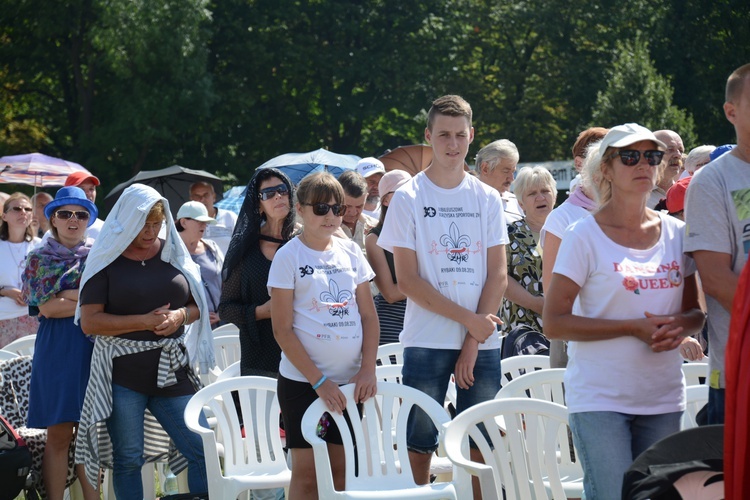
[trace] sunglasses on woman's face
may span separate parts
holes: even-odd
[[[314,214],[318,216],[323,216],[328,214],[329,210],[333,211],[334,216],[344,216],[346,212],[347,208],[345,205],[335,204],[331,205],[324,203],[315,203],[313,204],[302,204],[311,206]]]
[[[30,213],[34,210],[30,207],[25,207],[13,206],[15,207],[10,207],[9,210],[11,210],[15,212],[23,212]]]
[[[625,149],[615,152],[609,157],[612,158],[619,156],[622,163],[627,166],[634,166],[638,164],[643,154],[650,166],[655,166],[660,164],[664,155],[664,151],[654,150],[647,150],[642,152],[637,150],[630,150]]]
[[[289,191],[285,183],[280,185],[266,188],[259,191],[259,196],[260,200],[265,201],[272,199],[277,195],[284,197],[289,195]]]
[[[76,219],[83,221],[88,220],[90,216],[89,212],[85,211],[59,210],[55,212],[55,217],[62,220],[69,220],[75,214]]]

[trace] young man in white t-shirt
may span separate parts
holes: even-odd
[[[470,105],[459,96],[448,95],[435,100],[429,112],[425,138],[432,145],[434,156],[432,163],[394,193],[378,245],[393,253],[399,288],[408,298],[403,330],[399,338],[404,347],[403,383],[421,390],[443,404],[451,373],[456,375],[458,412],[482,401],[492,399],[500,386],[500,339],[496,328],[500,320],[495,314],[499,308],[507,282],[507,269],[504,245],[509,241],[499,192],[464,172],[464,161],[474,136]],[[437,446],[437,431],[420,411],[410,416],[407,440],[411,464],[416,482],[425,485],[429,480],[430,457]],[[480,458],[478,451],[472,450],[473,458]]]

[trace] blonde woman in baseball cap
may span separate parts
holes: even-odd
[[[651,131],[637,124],[631,123],[612,127],[603,139],[598,154],[584,167],[591,170],[600,209],[569,227],[564,234],[545,301],[543,315],[545,334],[550,338],[569,341],[569,360],[565,375],[566,401],[569,411],[569,422],[584,471],[584,489],[587,498],[608,498],[621,492],[624,473],[638,455],[658,440],[679,430],[681,417],[685,407],[685,388],[681,368],[683,357],[702,357],[698,341],[686,338],[700,333],[705,318],[698,304],[694,262],[683,253],[684,223],[675,218],[648,208],[647,201],[656,181],[666,148]]]

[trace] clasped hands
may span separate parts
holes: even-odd
[[[637,320],[634,332],[634,336],[650,346],[653,352],[660,352],[672,350],[682,345],[681,353],[685,359],[692,360],[698,360],[703,358],[703,353],[699,343],[695,339],[681,335],[685,328],[677,325],[677,318],[674,316],[661,316],[645,312],[645,318],[641,320]]]
[[[173,310],[169,309],[171,304],[167,303],[145,315],[147,328],[160,336],[168,336],[174,333],[182,324],[184,320],[184,312],[180,309]]]

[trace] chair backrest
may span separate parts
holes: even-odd
[[[445,435],[445,449],[450,460],[459,467],[478,477],[484,500],[497,499],[517,500],[551,498],[556,500],[567,498],[562,478],[566,476],[571,463],[569,450],[573,448],[567,430],[568,413],[564,406],[546,401],[526,398],[511,398],[488,401],[471,407],[460,414],[448,425]],[[475,442],[483,458],[484,463],[472,461],[469,452],[469,436]],[[496,424],[498,417],[504,421],[504,429]]]
[[[418,487],[414,482],[406,442],[406,425],[411,408],[420,408],[429,416],[441,433],[450,418],[441,405],[420,391],[404,385],[386,382],[378,382],[376,396],[367,400],[358,407],[354,397],[354,384],[342,385],[341,390],[346,397],[349,422],[342,415],[332,412],[331,417],[336,423],[341,434],[344,447],[345,461],[346,491],[357,491],[357,498],[365,498],[366,492],[373,492],[372,498],[389,498],[388,491],[399,490],[399,497],[418,497],[421,490],[430,490],[434,494],[429,498],[456,498],[456,486],[452,483],[435,483]],[[322,415],[329,411],[324,401],[317,398],[306,411],[302,420],[302,434],[313,447],[318,488],[320,498],[347,498],[346,492],[335,492],[327,445],[318,435],[318,424]],[[443,496],[435,495],[435,492],[442,492]],[[465,474],[457,477],[468,479]]]
[[[17,339],[3,347],[3,350],[13,352],[21,356],[33,356],[35,346],[36,334],[32,334]]]
[[[14,352],[9,351],[2,349],[0,351],[0,361],[3,361],[15,358],[16,357],[20,356],[20,355]]]
[[[403,345],[399,343],[382,344],[378,347],[376,359],[377,366],[393,364],[402,365],[403,363]]]
[[[218,327],[212,330],[212,334],[214,338],[219,336],[234,335],[239,335],[239,327],[232,323],[228,323]]]
[[[687,363],[683,363],[681,366],[686,382],[687,386],[706,384],[708,383],[709,367],[708,363],[700,362],[691,362]]]
[[[241,361],[236,361],[230,365],[218,374],[216,378],[215,382],[232,378],[240,377],[241,375],[240,365]]]
[[[230,495],[216,492],[226,491],[221,482],[231,480],[231,476],[247,476],[251,474],[259,478],[286,473],[286,485],[290,476],[279,432],[279,406],[276,393],[277,380],[271,378],[254,376],[231,378],[219,381],[205,387],[192,396],[185,409],[186,427],[202,436],[209,486],[209,494],[218,498],[235,498],[236,494]],[[205,406],[212,415],[213,428],[201,425],[199,417]],[[274,485],[266,483],[262,488],[283,487],[284,482]],[[239,408],[235,404],[232,395],[233,390],[238,394]],[[223,447],[222,461],[218,458]],[[243,489],[253,488],[252,484]],[[238,413],[242,414],[242,424]]]
[[[560,404],[565,406],[565,399],[563,379],[566,370],[561,368],[559,369],[551,369],[532,371],[518,377],[509,382],[501,388],[494,399],[500,399],[524,397],[543,400]]]
[[[501,378],[501,386],[503,386],[512,380],[526,373],[537,370],[550,369],[550,360],[549,356],[541,355],[518,355],[506,358],[501,361],[501,370],[503,374]]]
[[[403,365],[397,364],[390,365],[386,364],[387,365],[376,366],[376,377],[379,382],[382,381],[396,383],[402,383],[402,369]]]
[[[686,407],[681,419],[680,428],[682,430],[693,428],[698,426],[696,419],[698,412],[707,404],[708,400],[709,387],[705,384],[699,385],[691,385],[686,388]]]
[[[213,340],[216,364],[220,370],[224,370],[233,363],[241,360],[241,351],[239,334],[226,334],[228,335],[215,336]]]

